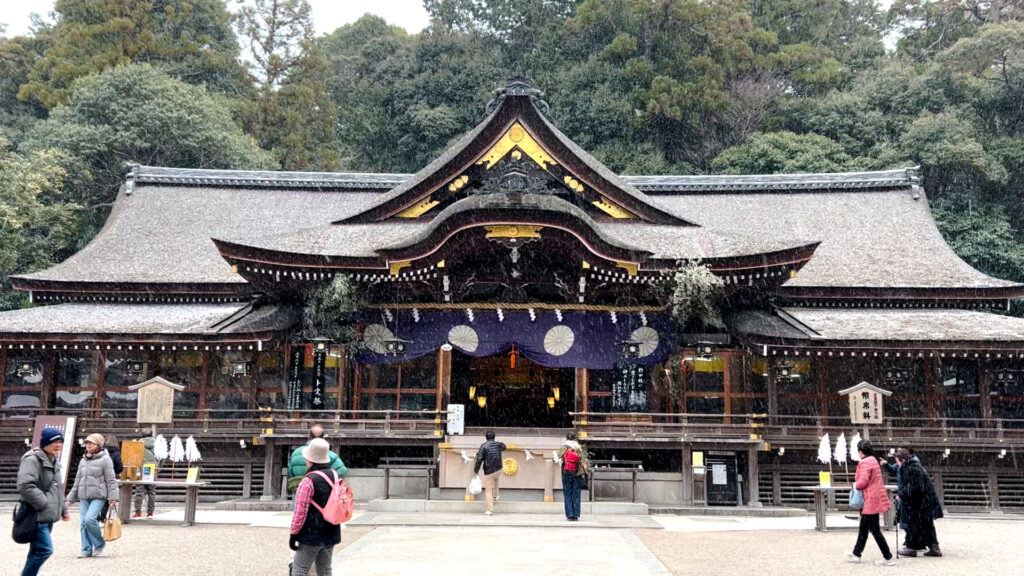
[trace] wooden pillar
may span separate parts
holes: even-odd
[[[754,507],[761,507],[761,503],[759,499],[759,473],[758,450],[756,447],[749,447],[747,453],[747,476],[748,498],[748,505]]]
[[[275,485],[278,480],[277,460],[276,455],[276,443],[274,438],[265,438],[264,443],[265,455],[264,466],[263,486],[261,500],[266,501],[274,499],[274,493]]]
[[[781,474],[781,471],[778,467],[780,463],[776,462],[776,468],[772,470],[771,474],[772,478],[772,504],[775,506],[782,506]]]
[[[773,358],[767,358],[766,361],[768,365],[767,397],[768,411],[768,424],[775,425],[778,421],[778,389],[775,371],[775,362]]]
[[[356,411],[360,410],[361,394],[361,381],[362,377],[361,366],[357,361],[354,368],[354,379],[352,403],[352,409]],[[352,418],[358,418],[358,414],[353,414]]]
[[[445,345],[438,349],[437,358],[437,368],[436,373],[437,383],[436,410],[439,412],[446,410],[448,405],[451,401],[451,363],[452,351],[450,345]]]
[[[206,401],[208,382],[210,375],[209,365],[211,358],[211,354],[208,350],[201,353],[202,362],[202,366],[199,387],[199,400],[197,405],[199,411],[194,418],[201,419],[205,417]]]
[[[102,414],[102,407],[105,391],[106,362],[107,358],[106,352],[98,350],[93,353],[94,370],[96,375],[96,400],[94,404],[95,408],[94,418],[100,418]]]
[[[829,426],[828,399],[828,363],[823,359],[816,364],[819,389],[820,412],[824,426]]]
[[[348,399],[349,383],[349,377],[348,370],[349,366],[348,359],[346,355],[346,350],[342,347],[338,347],[339,355],[337,356],[338,386],[338,399],[337,401],[338,411],[343,411],[347,409],[349,405]]]
[[[692,462],[692,446],[685,442],[682,447],[682,484],[681,497],[683,506],[694,506],[694,482]]]
[[[980,408],[982,422],[982,426],[987,428],[992,426],[992,411],[991,388],[991,363],[987,360],[979,360],[976,365],[979,388]]]
[[[574,411],[578,413],[584,413],[588,411],[588,374],[586,368],[577,367],[575,370],[574,393]]]
[[[929,426],[934,426],[936,413],[935,411],[934,387],[936,367],[936,362],[934,358],[929,357],[924,360],[925,380],[925,393],[927,417]]]
[[[988,472],[988,488],[990,501],[989,506],[989,510],[995,512],[1001,512],[998,480],[997,470],[991,468]]]
[[[41,367],[43,374],[40,404],[41,409],[46,410],[50,410],[52,403],[52,399],[54,395],[54,385],[57,357],[57,351],[52,351],[48,352],[44,352]]]
[[[731,379],[732,375],[731,366],[732,355],[728,353],[722,353],[723,363],[723,407],[725,416],[723,422],[727,425],[732,423],[732,419],[728,415],[732,413],[731,394]]]

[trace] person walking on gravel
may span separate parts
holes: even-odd
[[[474,474],[479,474],[483,468],[483,482],[486,500],[486,515],[493,515],[494,501],[499,499],[499,477],[503,470],[502,453],[506,448],[505,444],[496,441],[494,431],[488,430],[485,434],[485,441],[478,450],[474,467]]]
[[[858,536],[853,550],[844,554],[849,562],[860,562],[867,540],[868,534],[872,534],[884,558],[875,562],[878,566],[895,566],[895,561],[880,528],[879,521],[880,515],[891,508],[884,486],[879,460],[874,455],[873,447],[869,441],[861,441],[858,446],[860,458],[855,475],[855,487],[863,493],[864,504],[861,510]]]
[[[105,550],[105,543],[99,517],[105,503],[116,505],[118,500],[118,492],[117,477],[114,472],[113,463],[108,453],[103,447],[105,440],[101,434],[90,434],[84,442],[85,452],[79,464],[74,484],[67,496],[67,506],[76,501],[80,502],[82,548],[78,558],[95,557],[102,555]]]
[[[314,438],[301,450],[307,466],[307,470],[296,490],[293,515],[288,546],[295,552],[290,572],[291,576],[307,576],[315,564],[317,576],[332,576],[332,567],[333,549],[341,540],[340,525],[327,521],[322,511],[329,503],[333,486],[322,476],[334,477],[337,482],[338,473],[330,468],[330,451],[328,442],[321,438]]]
[[[61,468],[59,457],[63,446],[63,435],[55,428],[44,428],[41,433],[40,446],[27,451],[21,458],[16,483],[21,502],[31,506],[36,510],[37,518],[36,538],[30,543],[27,559],[20,576],[36,576],[44,563],[54,552],[51,535],[53,524],[60,520],[69,521],[70,517],[67,507],[62,501],[63,490]]]

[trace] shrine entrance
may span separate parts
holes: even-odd
[[[467,427],[512,428],[572,428],[575,370],[571,368],[545,368],[516,353],[513,366],[512,356],[508,355],[474,358],[456,351],[452,354],[451,401],[466,405],[465,419]]]

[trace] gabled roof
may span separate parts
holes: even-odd
[[[547,108],[539,99],[541,94],[526,82],[514,81],[502,91],[490,106],[493,110],[483,121],[427,166],[380,198],[376,204],[336,223],[357,223],[378,222],[394,216],[421,203],[432,194],[443,189],[508,138],[526,147],[525,142],[543,159],[534,158],[545,170],[548,160],[560,166],[583,187],[587,187],[645,221],[658,224],[689,225],[685,219],[668,213],[653,203],[642,193],[579,147],[552,125],[538,107]],[[498,154],[502,156],[516,147],[510,144]],[[491,158],[487,164],[492,164],[498,158]]]

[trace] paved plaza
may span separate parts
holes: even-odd
[[[783,574],[846,576],[889,572],[922,576],[1020,573],[1019,543],[1024,537],[1024,518],[1013,516],[947,518],[937,524],[946,557],[905,559],[893,568],[876,567],[872,562],[880,555],[871,543],[860,565],[847,564],[840,556],[855,540],[854,522],[837,514],[828,521],[839,529],[824,534],[813,531],[813,517],[761,518],[675,516],[590,517],[572,525],[560,517],[547,515],[391,514],[359,512],[343,530],[343,544],[335,552],[334,573],[367,576],[439,574],[450,576],[489,574],[532,575],[604,575],[627,576],[670,575],[728,576]],[[43,575],[103,576],[141,574],[168,576],[207,574],[278,576],[285,574],[291,553],[287,548],[288,512],[230,512],[200,509],[195,527],[180,527],[181,509],[159,513],[155,521],[137,521],[125,527],[123,539],[111,544],[104,558],[76,559],[79,541],[77,518],[57,525],[54,535],[57,552],[44,567]],[[0,526],[5,536],[0,543],[0,575],[18,575],[27,549],[10,541],[9,508],[4,508]]]

